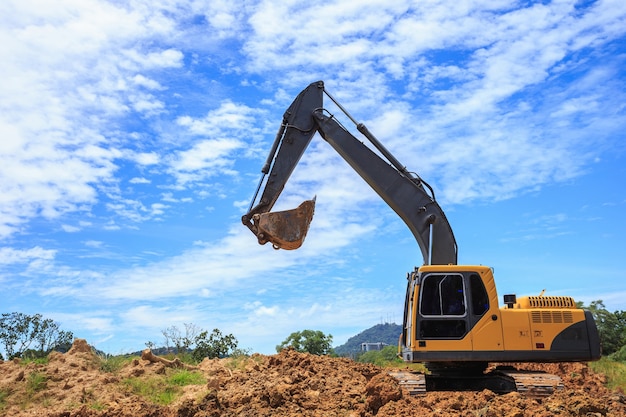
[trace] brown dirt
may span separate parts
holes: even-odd
[[[429,393],[419,398],[409,397],[383,369],[372,365],[356,363],[348,359],[323,357],[287,350],[273,356],[255,355],[245,359],[204,360],[197,368],[207,382],[197,385],[187,385],[181,388],[180,394],[170,405],[159,405],[143,396],[133,393],[126,382],[131,378],[148,380],[167,377],[176,371],[163,365],[136,358],[117,371],[107,372],[101,369],[102,360],[94,355],[85,341],[78,341],[67,354],[52,353],[47,364],[21,363],[17,360],[0,363],[0,415],[8,417],[25,416],[76,417],[125,417],[324,416],[364,417],[455,416],[481,417],[570,416],[626,416],[626,398],[623,394],[606,389],[604,375],[594,374],[585,364],[539,364],[522,367],[541,369],[561,376],[566,389],[549,397],[541,399],[524,398],[517,393],[498,395],[486,390],[481,392],[449,392]],[[33,375],[41,377],[40,389],[33,389]]]

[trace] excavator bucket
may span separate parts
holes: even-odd
[[[293,250],[299,248],[302,244],[307,233],[314,213],[315,199],[303,201],[297,208],[285,211],[261,213],[253,215],[253,221],[257,229],[257,236],[260,244],[264,244],[270,242],[275,249]]]

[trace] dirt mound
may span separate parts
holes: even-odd
[[[93,352],[93,349],[88,344],[86,340],[84,339],[75,339],[72,345],[72,346],[68,352],[71,355],[79,353],[88,353],[88,354]]]
[[[523,397],[516,393],[497,395],[489,391],[432,393],[417,398],[408,396],[384,370],[372,365],[356,363],[348,359],[323,357],[287,350],[273,356],[253,355],[248,358],[204,360],[196,369],[186,372],[200,375],[201,383],[182,384],[167,406],[151,397],[150,390],[156,391],[180,370],[138,358],[130,359],[120,369],[108,370],[105,361],[95,355],[85,342],[81,340],[66,354],[53,353],[46,364],[23,363],[18,360],[0,363],[0,415],[9,417],[22,416],[79,417],[128,417],[325,416],[361,417],[446,416],[516,417],[533,416],[626,416],[626,398],[621,394],[604,388],[604,376],[593,373],[585,364],[539,364],[518,366],[524,369],[539,369],[560,375],[566,388],[548,398],[534,399]],[[133,388],[133,381],[141,381],[149,390],[139,393]]]

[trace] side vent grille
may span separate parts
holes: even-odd
[[[542,322],[541,317],[541,312],[537,311],[532,311],[531,314],[533,323],[540,323]]]
[[[531,318],[533,323],[573,323],[573,315],[571,311],[531,311]]]
[[[573,323],[573,316],[572,312],[568,311],[564,312],[563,313],[563,322],[566,323]]]

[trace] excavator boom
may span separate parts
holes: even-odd
[[[431,187],[416,175],[409,172],[367,129],[363,124],[357,124],[357,128],[373,145],[381,153],[381,157],[349,132],[331,115],[323,109],[323,98],[324,92],[353,122],[354,120],[333,97],[326,92],[322,80],[311,84],[299,94],[284,114],[282,123],[262,172],[264,177],[269,174],[265,187],[257,205],[253,206],[263,182],[262,178],[248,213],[242,217],[242,222],[254,233],[261,244],[271,242],[275,248],[295,249],[301,246],[312,218],[313,208],[310,202],[296,209],[275,213],[270,212],[290,176],[316,132],[336,150],[339,155],[358,173],[405,222],[418,242],[425,264],[457,264],[457,248],[453,233],[444,213],[435,199]]]

